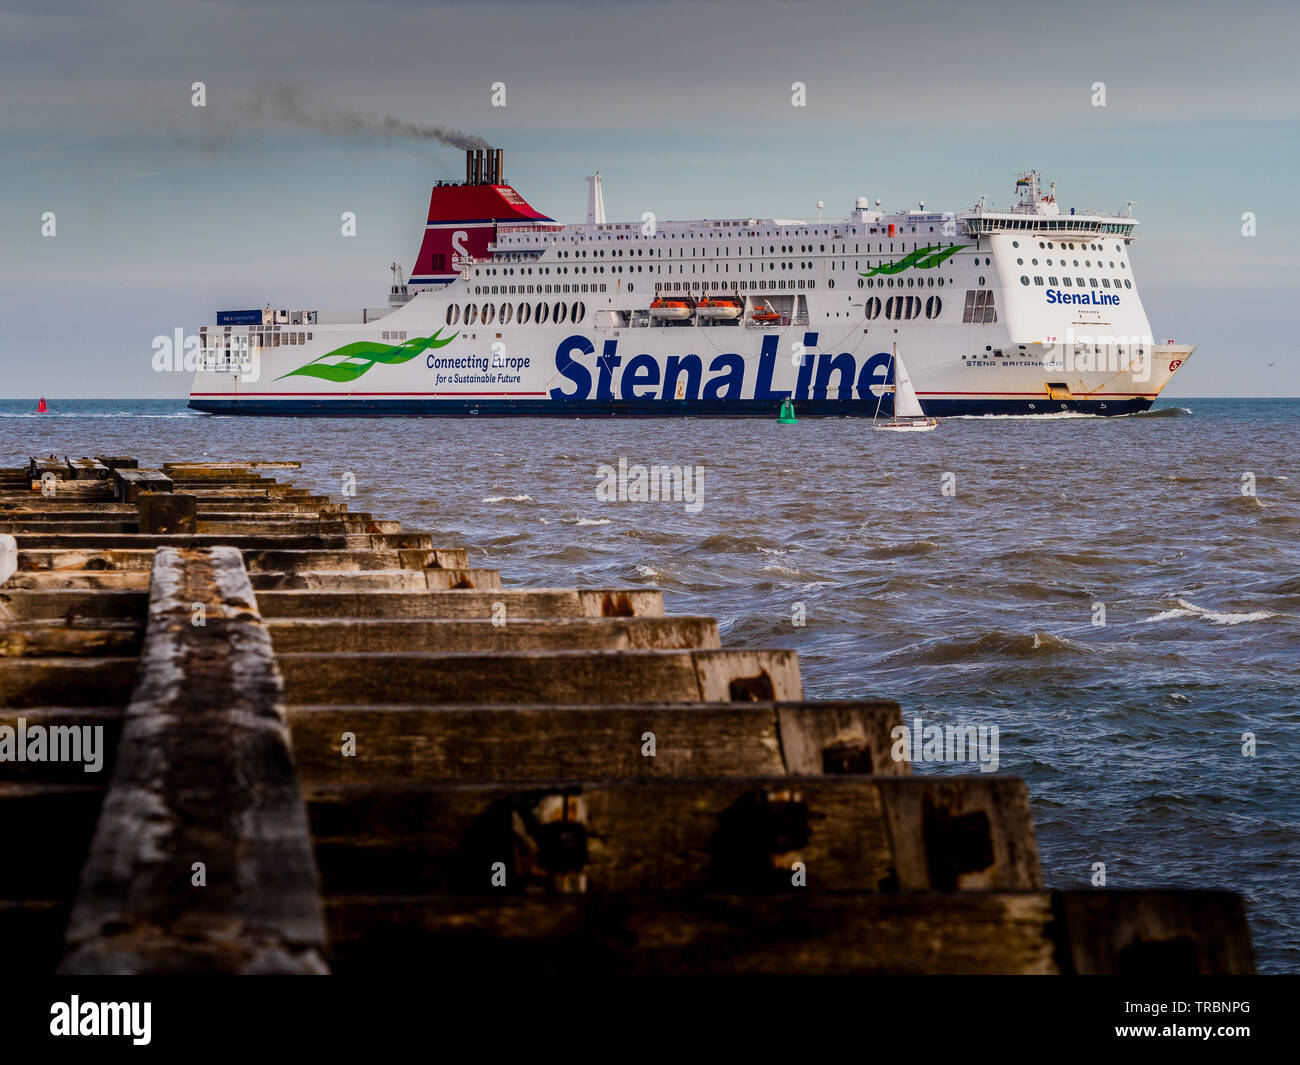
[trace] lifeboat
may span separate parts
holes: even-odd
[[[650,303],[649,313],[652,318],[656,318],[672,320],[683,320],[689,318],[692,312],[692,307],[690,303],[682,300],[676,300],[657,298]]]
[[[741,317],[742,311],[739,301],[731,298],[725,298],[711,299],[706,297],[698,302],[696,308],[697,318],[703,320],[733,320]]]
[[[750,317],[752,321],[765,324],[778,323],[781,316],[772,310],[769,304],[757,304]]]

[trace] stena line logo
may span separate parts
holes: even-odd
[[[1062,304],[1119,306],[1120,302],[1119,295],[1089,290],[1082,292],[1069,292],[1057,289],[1047,289],[1046,294],[1046,303],[1051,304]]]
[[[600,400],[721,401],[748,399],[766,401],[822,399],[876,401],[882,387],[891,383],[891,353],[882,352],[860,359],[852,353],[814,353],[818,344],[817,332],[804,333],[793,390],[772,388],[778,371],[778,335],[765,335],[757,358],[724,352],[703,358],[696,354],[658,356],[640,353],[626,357],[619,352],[617,339],[604,340],[600,354],[590,340],[577,333],[561,341],[555,352],[555,369],[564,382],[548,392],[552,400]]]

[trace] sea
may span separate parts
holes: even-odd
[[[500,419],[270,419],[199,415],[179,401],[58,400],[38,416],[34,399],[0,400],[0,465],[22,465],[30,455],[127,454],[149,466],[175,460],[299,460],[293,481],[469,550],[473,566],[499,568],[508,584],[541,586],[636,586],[663,590],[667,611],[718,617],[725,644],[794,648],[809,698],[892,697],[924,725],[997,726],[1000,771],[1027,780],[1047,885],[1060,888],[1112,887],[1225,888],[1245,896],[1259,972],[1300,972],[1300,399],[1169,399],[1143,415],[953,418],[926,435],[875,432],[861,419],[746,420]],[[657,467],[691,488],[691,498],[638,500],[636,467]],[[973,772],[979,766],[927,763],[918,772]],[[626,492],[611,488],[622,459]]]

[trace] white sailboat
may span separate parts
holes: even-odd
[[[878,421],[880,405],[889,386],[882,388],[873,422],[873,429],[896,431],[917,432],[931,431],[938,426],[938,419],[925,416],[905,366],[898,354],[895,343],[891,360],[894,371],[894,415],[891,421]]]

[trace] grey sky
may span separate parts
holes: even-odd
[[[150,371],[151,337],[208,321],[218,306],[379,304],[392,258],[411,266],[431,180],[460,172],[460,153],[425,141],[369,136],[339,125],[322,134],[250,105],[270,86],[290,86],[311,111],[452,127],[506,147],[506,175],[538,208],[566,221],[582,217],[586,174],[602,169],[610,216],[808,215],[819,198],[838,216],[862,193],[898,208],[921,199],[941,209],[966,207],[983,193],[1007,203],[1015,170],[1035,165],[1056,181],[1067,206],[1121,208],[1124,198],[1139,200],[1135,270],[1156,332],[1202,345],[1170,394],[1300,394],[1300,372],[1285,343],[1297,270],[1293,211],[1300,104],[1295,68],[1300,22],[1295,4],[1249,3],[695,3],[177,3],[131,0],[110,5],[0,0],[0,355],[6,395],[184,395],[188,382]],[[358,237],[339,236],[341,211],[358,212]],[[191,82],[206,82],[208,107],[190,106]],[[58,236],[40,237],[42,212],[56,212]],[[791,82],[806,83],[808,107],[791,107]],[[1256,212],[1258,236],[1242,237],[1242,212]],[[507,107],[491,107],[492,82],[506,84]],[[1092,107],[1092,83],[1105,82],[1107,107]]]

